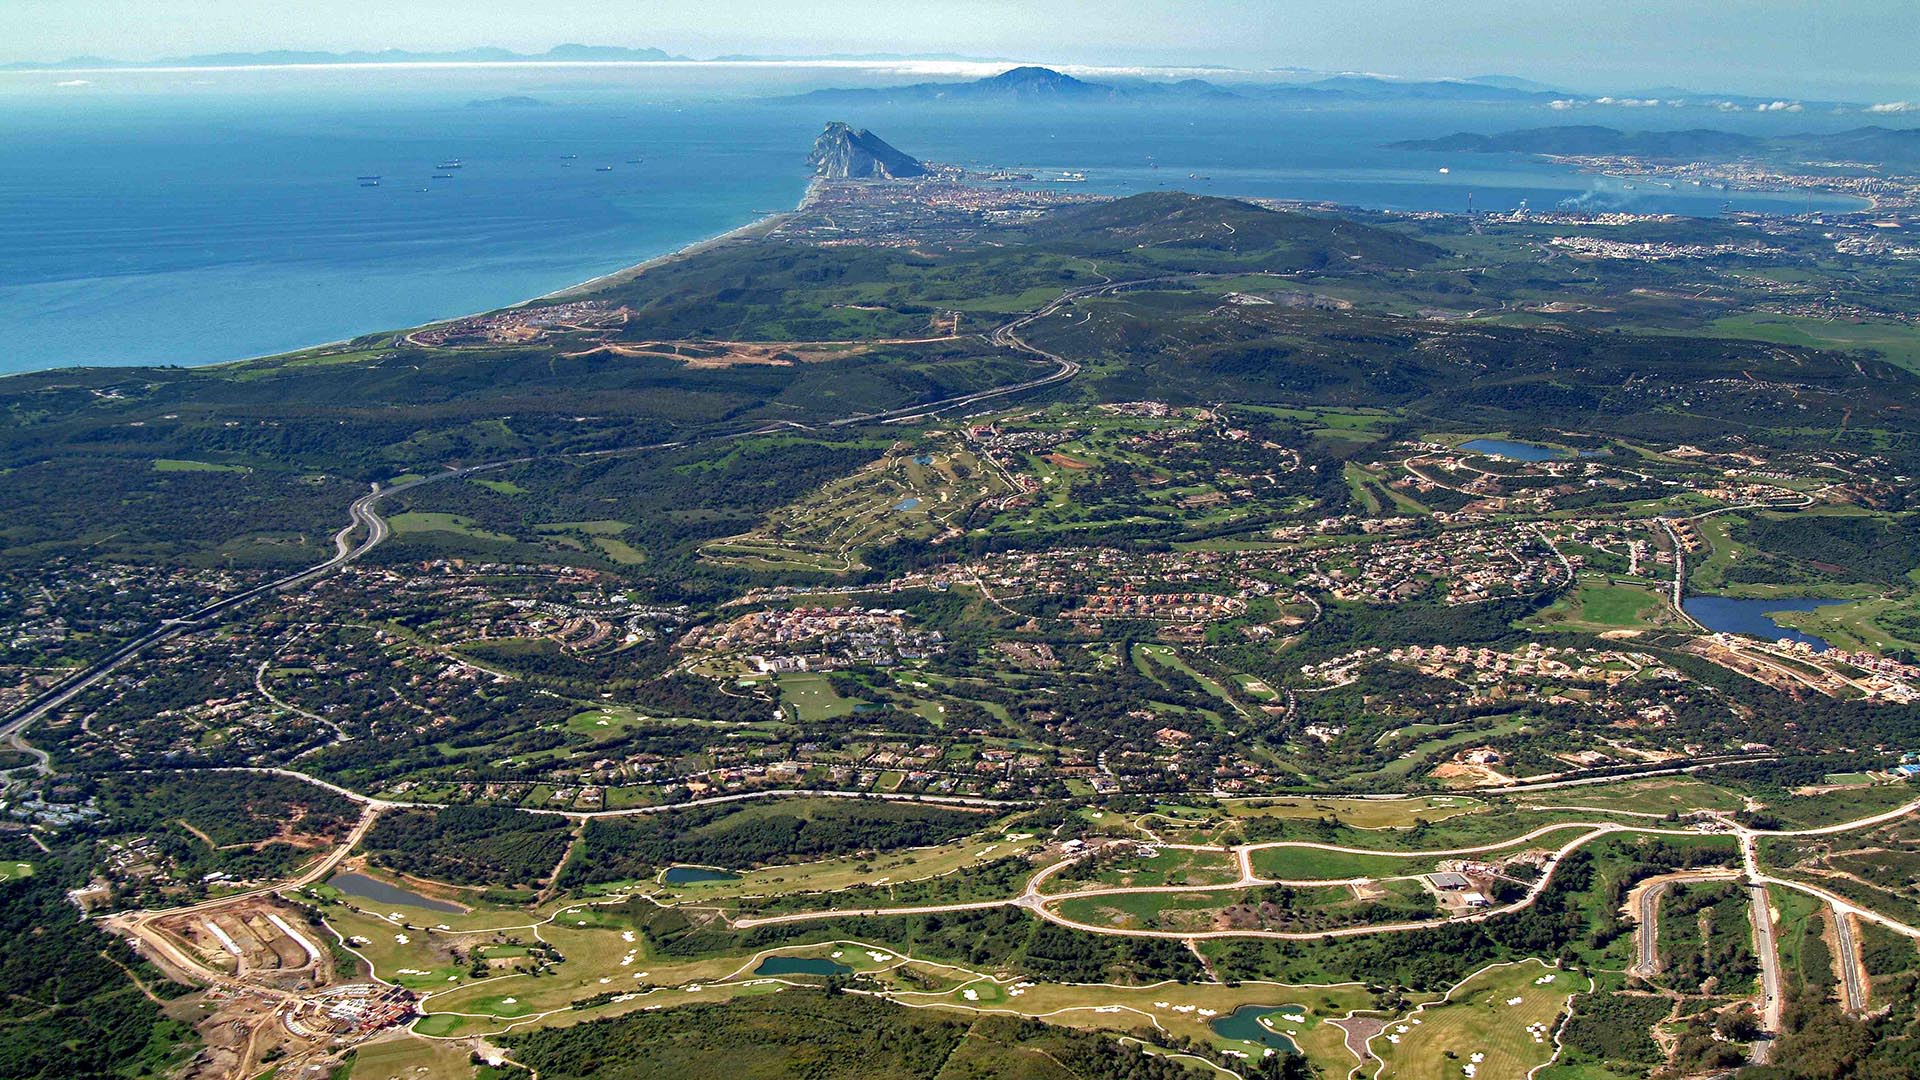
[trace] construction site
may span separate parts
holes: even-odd
[[[128,935],[140,952],[174,979],[208,987],[197,999],[184,999],[178,1006],[201,1033],[204,1044],[183,1075],[186,1080],[244,1077],[262,1061],[276,1059],[329,1063],[370,1034],[404,1023],[416,1014],[417,999],[408,989],[380,982],[361,981],[358,965],[343,968],[325,943],[328,931],[310,925],[305,912],[270,895],[252,895],[207,903],[165,914],[107,916],[108,925]]]
[[[192,911],[153,921],[151,928],[184,944],[194,958],[213,970],[253,983],[287,991],[309,990],[327,985],[333,972],[330,955],[317,938],[320,932],[304,925],[305,917],[296,910],[262,897],[211,910]]]

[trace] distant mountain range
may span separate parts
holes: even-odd
[[[1040,65],[1023,65],[974,81],[928,82],[884,88],[833,88],[777,100],[815,104],[995,101],[1067,103],[1180,99],[1290,101],[1306,104],[1393,100],[1505,103],[1609,104],[1617,99],[1631,104],[1704,100],[1726,106],[1779,107],[1776,99],[1663,87],[1600,99],[1518,76],[1492,74],[1461,78],[1407,79],[1360,73],[1322,74],[1299,66],[1252,71],[1221,67],[1188,67],[1184,70],[1225,77],[1231,86],[1192,77],[1173,81],[1141,75],[1107,75],[1101,81],[1077,78]],[[83,55],[52,62],[23,61],[0,63],[0,71],[56,71],[82,69],[263,67],[350,64],[463,63],[842,62],[881,64],[915,62],[990,64],[1012,63],[1006,59],[954,53],[725,54],[702,59],[644,47],[562,44],[543,52],[521,52],[496,46],[449,51],[380,50],[347,52],[283,50],[197,54],[136,61]],[[1803,102],[1806,107],[1851,104],[1844,102]]]
[[[1808,133],[1769,137],[1712,129],[1626,132],[1604,126],[1568,125],[1511,131],[1492,135],[1462,132],[1439,138],[1393,143],[1393,149],[1473,153],[1519,153],[1564,156],[1616,156],[1668,161],[1743,158],[1856,161],[1898,168],[1920,167],[1920,128],[1904,129],[1870,126],[1823,134]]]
[[[972,81],[924,82],[892,87],[828,88],[777,101],[853,106],[887,102],[1043,102],[1057,104],[1193,99],[1225,102],[1237,99],[1322,104],[1404,101],[1578,105],[1693,103],[1757,109],[1859,107],[1858,103],[1827,101],[1782,102],[1774,98],[1660,87],[1598,97],[1513,75],[1491,74],[1460,78],[1407,79],[1364,73],[1325,74],[1297,67],[1250,70],[1205,66],[1184,68],[1209,78],[1157,79],[1145,74],[1108,74],[1097,80],[1080,78],[1031,63]],[[722,54],[704,59],[675,54],[656,48],[563,43],[543,52],[522,52],[500,47],[479,47],[450,51],[377,50],[347,52],[287,50],[212,53],[130,60],[84,55],[51,62],[23,61],[0,63],[0,71],[57,71],[86,69],[260,67],[355,64],[620,63],[688,62],[795,63],[821,62],[887,64],[914,62],[1004,64],[1008,59],[955,53]],[[1217,72],[1228,84],[1208,81]]]
[[[0,65],[0,70],[61,70],[79,68],[209,67],[280,66],[323,64],[506,62],[658,61],[685,60],[659,49],[563,44],[538,54],[521,53],[502,48],[482,47],[450,52],[417,52],[395,49],[373,52],[277,51],[220,53],[173,57],[149,61],[128,61],[85,56],[47,63],[19,62]]]
[[[1311,82],[1279,85],[1228,87],[1197,78],[1168,82],[1129,78],[1103,82],[1084,80],[1043,66],[1019,66],[992,77],[962,82],[925,82],[893,87],[821,89],[781,100],[808,104],[855,105],[882,103],[993,103],[1018,102],[1049,104],[1180,100],[1296,100],[1333,102],[1343,100],[1545,101],[1561,94],[1511,77],[1492,76],[1474,80],[1411,81],[1359,75],[1339,75]]]

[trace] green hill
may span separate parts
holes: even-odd
[[[1177,192],[1154,192],[1052,213],[1028,229],[1029,242],[1052,249],[1080,254],[1126,254],[1142,256],[1175,269],[1203,257],[1207,266],[1218,266],[1223,256],[1243,256],[1242,262],[1258,262],[1262,269],[1283,270],[1346,266],[1373,268],[1421,266],[1442,254],[1438,248],[1393,231],[1333,217],[1271,210],[1239,200]]]

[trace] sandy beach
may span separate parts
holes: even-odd
[[[771,214],[727,232],[692,243],[673,251],[504,308],[488,310],[505,310],[543,301],[570,298],[605,287],[633,280],[650,270],[736,241],[762,236],[784,223],[809,205],[819,189],[821,180],[812,180],[794,210]],[[452,322],[454,318],[436,322]]]

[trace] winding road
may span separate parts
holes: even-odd
[[[377,483],[348,506],[348,522],[333,535],[335,554],[321,563],[222,598],[180,616],[162,619],[154,629],[124,644],[109,655],[16,708],[0,722],[0,741],[35,757],[37,771],[48,772],[48,754],[25,742],[23,730],[154,647],[261,597],[297,588],[359,559],[391,537],[390,527],[377,508],[385,498],[429,484],[466,477],[550,456],[556,458],[590,458],[723,441],[794,428],[807,429],[809,425],[783,422],[759,425],[747,430],[635,447],[516,457],[456,468],[384,487]],[[1037,311],[1013,319],[992,331],[987,341],[1055,364],[1054,371],[1036,378],[891,410],[861,414],[830,421],[821,426],[837,428],[866,423],[892,423],[1063,383],[1079,373],[1081,365],[1023,341],[1017,331],[1078,298],[1166,279],[1156,278],[1069,289]]]

